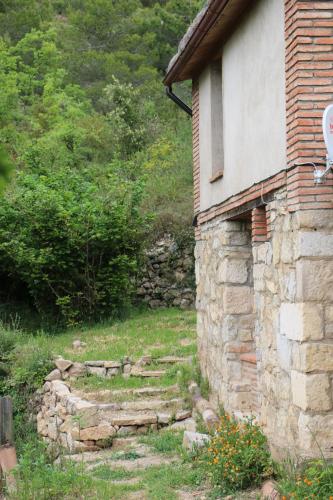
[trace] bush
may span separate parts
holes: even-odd
[[[142,188],[140,183],[123,180],[113,174],[112,170],[104,173],[104,178],[98,178],[96,172],[78,171],[65,167],[47,174],[22,173],[3,199],[0,199],[0,273],[10,278],[11,286],[26,289],[39,313],[56,315],[71,326],[83,320],[98,319],[103,316],[111,316],[122,309],[129,303],[142,245],[142,237],[145,222],[139,213],[138,207]]]
[[[300,467],[296,467],[291,465],[282,469],[281,474],[281,478],[278,483],[278,490],[281,495],[281,500],[309,500],[314,498],[321,499],[333,500],[333,464],[328,463],[323,460],[316,460],[304,464]]]
[[[201,458],[205,463],[207,467],[213,483],[221,493],[232,493],[238,490],[242,490],[252,486],[258,485],[273,472],[271,459],[265,437],[258,426],[250,419],[244,422],[238,422],[226,414],[223,414],[219,428],[212,438],[211,442],[207,446]]]

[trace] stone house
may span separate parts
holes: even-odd
[[[178,52],[170,62],[165,79],[170,95],[173,82],[192,80],[193,149],[196,240],[196,265],[199,356],[202,372],[210,383],[212,401],[237,415],[256,414],[263,427],[275,456],[320,456],[319,446],[325,455],[332,456],[333,448],[333,176],[330,171],[323,183],[314,183],[315,170],[323,170],[326,152],[321,126],[323,110],[333,101],[333,2],[300,0],[209,0],[180,43]]]

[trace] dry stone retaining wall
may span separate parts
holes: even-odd
[[[165,237],[156,242],[150,250],[146,252],[145,261],[141,274],[137,291],[138,300],[147,304],[152,308],[176,306],[183,308],[189,308],[194,306],[195,300],[195,288],[194,267],[193,244],[190,242],[184,246],[179,245],[174,239],[167,235]]]

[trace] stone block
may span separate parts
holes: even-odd
[[[293,368],[299,371],[306,373],[319,370],[322,371],[333,371],[333,344],[323,343],[316,344],[309,344],[295,345],[293,349]]]
[[[313,415],[301,412],[298,421],[298,427],[299,441],[301,450],[301,454],[310,457],[317,457],[321,453],[328,457],[332,457],[333,445],[333,417],[332,413],[325,415]]]
[[[333,302],[333,260],[306,260],[302,259],[296,262],[297,297],[299,301],[328,301]]]
[[[79,441],[88,441],[92,440],[94,441],[101,440],[109,438],[113,436],[117,433],[116,429],[108,423],[104,423],[97,426],[85,428],[86,429],[73,429],[72,434],[73,438]]]
[[[45,378],[45,380],[48,381],[61,380],[62,376],[60,370],[58,369],[53,369]]]
[[[110,368],[108,369],[107,370],[106,377],[109,378],[111,378],[119,374],[120,373],[120,369],[118,368]]]
[[[72,361],[63,359],[64,358],[59,358],[55,360],[55,364],[58,369],[62,372],[66,371],[69,367],[73,365]]]
[[[294,228],[297,229],[316,229],[314,230],[323,229],[324,231],[333,230],[333,223],[332,210],[303,210],[295,212],[294,217]]]
[[[228,259],[224,259],[219,266],[217,273],[217,283],[238,283],[242,284],[246,282],[248,277],[247,264],[245,260],[237,259]]]
[[[308,232],[299,231],[296,238],[296,251],[295,258],[308,257],[319,257],[317,256],[325,257],[329,257],[333,256],[333,234],[326,234],[322,232],[314,231],[306,231]]]
[[[251,288],[247,286],[229,286],[225,288],[223,295],[223,305],[224,311],[228,314],[247,314],[252,312],[253,308],[253,293]]]
[[[88,364],[87,369],[87,373],[93,375],[95,375],[101,377],[106,377],[106,368],[102,367],[89,366]]]
[[[122,366],[121,362],[117,361],[105,361],[104,363],[104,367],[108,369],[109,368],[116,368],[120,369]]]
[[[322,305],[310,303],[282,303],[280,307],[280,334],[285,336],[289,339],[299,341],[316,340],[320,340],[324,337],[323,316],[323,310]]]
[[[195,432],[186,431],[184,432],[183,441],[183,447],[188,450],[192,451],[198,448],[200,448],[204,446],[208,443],[209,443],[211,439],[209,435]]]
[[[325,325],[325,337],[329,338],[333,338],[333,306],[328,305],[328,306],[325,307],[324,321]]]
[[[78,377],[85,376],[87,372],[87,370],[86,366],[82,363],[74,362],[68,371],[69,377],[75,378]]]
[[[98,410],[97,406],[86,401],[80,400],[75,405],[75,417],[79,424],[81,428],[83,428],[95,426],[99,423],[99,419]]]
[[[306,374],[292,370],[291,373],[291,384],[293,403],[305,411],[311,410],[316,411],[328,411],[332,406],[330,390],[330,382],[327,374]]]

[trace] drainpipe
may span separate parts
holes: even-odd
[[[182,109],[188,114],[192,117],[192,109],[183,102],[179,97],[174,94],[172,90],[172,86],[167,86],[166,89],[166,95]]]

